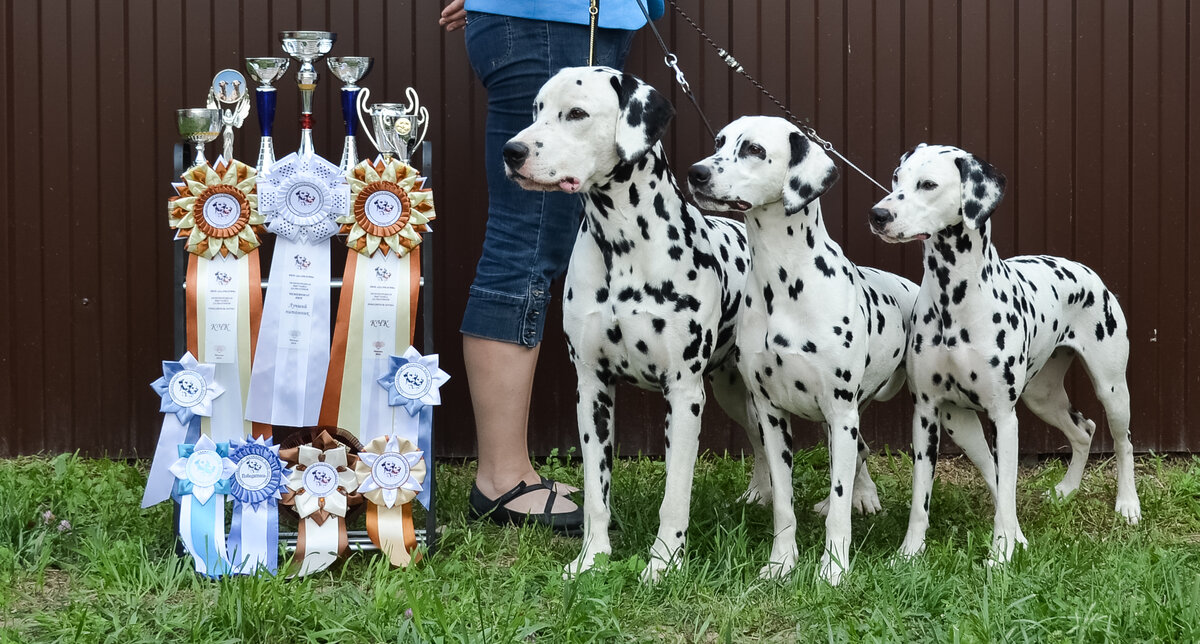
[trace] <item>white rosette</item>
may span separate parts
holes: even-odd
[[[318,156],[302,157],[292,153],[272,166],[272,172],[259,182],[259,207],[267,219],[267,230],[277,235],[252,374],[245,418],[258,422],[295,427],[317,424],[328,369],[330,345],[330,237],[340,230],[336,220],[349,210],[349,186],[335,165]]]

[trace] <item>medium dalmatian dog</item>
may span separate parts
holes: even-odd
[[[1016,403],[1019,398],[1040,418],[1063,431],[1073,446],[1068,472],[1054,490],[1060,497],[1073,493],[1080,483],[1096,424],[1071,407],[1062,380],[1075,357],[1083,361],[1108,418],[1116,453],[1118,486],[1115,510],[1135,525],[1142,515],[1134,481],[1126,366],[1129,353],[1126,322],[1116,298],[1089,267],[1059,257],[1029,256],[1001,260],[990,239],[988,219],[1004,194],[1005,178],[990,165],[959,148],[921,145],[903,157],[893,176],[893,190],[870,211],[872,231],[889,243],[923,240],[925,269],[917,300],[906,361],[915,407],[913,428],[914,478],[909,527],[899,555],[910,558],[923,551],[940,430],[943,426],[985,476],[996,504],[990,563],[1009,562],[1017,544],[1027,544],[1016,514],[1016,485],[1018,452]],[[996,434],[991,456],[977,414],[986,411]]]
[[[743,224],[727,218],[707,218],[683,199],[659,141],[675,111],[667,99],[641,80],[607,67],[565,68],[549,80],[537,94],[534,123],[511,139],[504,149],[507,175],[528,190],[563,190],[584,195],[584,218],[573,250],[565,282],[564,327],[578,378],[577,413],[584,469],[585,517],[582,553],[566,569],[568,576],[590,568],[597,553],[611,553],[609,533],[615,385],[625,383],[663,392],[668,404],[666,482],[659,529],[642,580],[655,582],[666,568],[678,565],[688,527],[690,499],[707,377],[719,404],[745,428],[746,391],[734,362],[734,330],[749,261]],[[765,459],[757,457],[748,497],[753,501],[770,493]]]
[[[715,154],[691,167],[688,177],[693,196],[703,209],[740,211],[745,215],[752,263],[737,329],[738,365],[751,390],[750,418],[763,435],[773,487],[775,535],[770,562],[762,571],[763,577],[787,575],[796,564],[795,514],[792,505],[792,436],[788,414],[826,424],[831,464],[825,549],[818,572],[835,586],[850,566],[851,504],[870,513],[880,508],[874,483],[861,463],[867,452],[859,434],[861,410],[872,400],[887,400],[903,385],[907,327],[918,287],[897,275],[855,265],[845,255],[824,226],[819,198],[836,180],[838,172],[830,157],[789,122],[777,117],[740,117],[717,135]]]

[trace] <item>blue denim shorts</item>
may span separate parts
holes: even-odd
[[[505,177],[501,149],[510,138],[532,123],[532,106],[538,90],[559,68],[587,65],[589,30],[587,26],[516,18],[470,11],[465,29],[465,42],[471,65],[486,89],[488,97],[485,154],[489,206],[485,238],[460,330],[463,334],[533,347],[541,341],[551,281],[565,273],[581,218],[582,202],[580,195],[525,191]],[[595,63],[622,68],[635,32],[623,30],[597,29]]]

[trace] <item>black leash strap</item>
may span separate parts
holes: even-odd
[[[717,54],[731,69],[744,77],[778,108],[794,124],[814,142],[843,161],[848,166],[867,179],[885,193],[890,191],[834,148],[833,144],[820,137],[812,126],[802,121],[756,79],[748,73],[745,69],[728,51],[721,47],[695,22],[680,8],[675,0],[667,0],[678,14],[701,35]],[[678,68],[675,55],[669,49],[651,20],[643,0],[636,0],[646,18],[647,22],[667,57],[664,62],[676,72],[676,79],[696,107],[709,131],[715,136],[712,128]]]
[[[675,80],[694,106],[705,126],[709,132],[711,137],[715,139],[716,134],[693,93],[682,71],[677,64],[677,56],[671,52],[655,25],[643,0],[637,0],[637,4],[646,18],[647,24],[660,45],[664,53],[664,64],[675,72]]]

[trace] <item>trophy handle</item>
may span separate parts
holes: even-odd
[[[421,107],[419,111],[417,121],[420,128],[420,134],[412,145],[411,149],[414,153],[424,140],[429,126],[429,115],[428,111],[425,107]]]
[[[377,151],[381,149],[373,134],[372,126],[367,124],[363,117],[363,113],[370,111],[366,109],[366,104],[370,94],[369,88],[363,87],[358,94],[356,102],[356,112],[364,133],[368,139],[376,149]]]
[[[405,94],[408,103],[406,111],[410,114],[417,115],[420,110],[420,103],[418,95],[414,88],[408,87]]]

